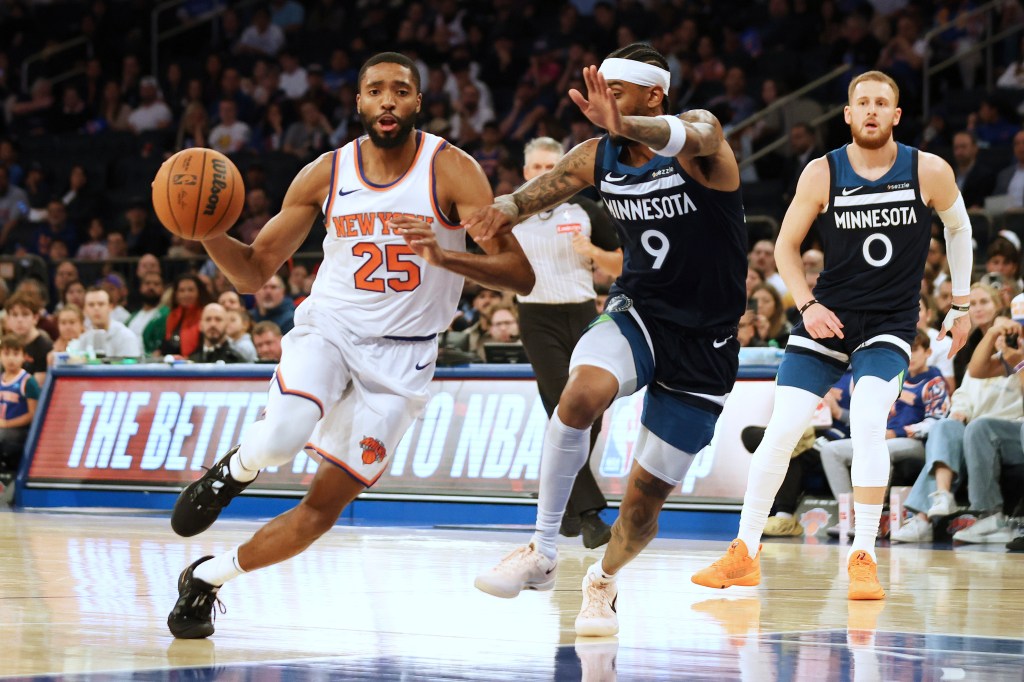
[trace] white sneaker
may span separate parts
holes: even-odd
[[[582,584],[583,598],[581,610],[575,621],[575,629],[578,636],[609,636],[616,635],[619,630],[616,608],[617,594],[617,586],[614,580],[605,580],[599,576],[600,566],[600,561],[591,566],[584,578]]]
[[[557,561],[550,559],[538,551],[532,543],[527,546],[517,548],[505,557],[496,566],[476,577],[474,584],[477,589],[500,598],[514,598],[524,589],[542,591],[551,590],[555,583]]]
[[[958,506],[952,493],[945,491],[937,490],[929,495],[931,505],[926,514],[929,519],[944,517],[954,514],[957,510]]]
[[[927,542],[933,541],[934,530],[930,521],[922,519],[915,515],[911,520],[899,528],[891,532],[890,536],[890,540],[894,542],[912,543]]]
[[[1008,526],[1005,517],[1002,513],[996,513],[976,521],[973,525],[954,534],[953,540],[957,542],[970,543],[1008,543],[1011,538],[1011,530]]]

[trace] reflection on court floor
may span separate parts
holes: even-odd
[[[161,680],[654,680],[697,679],[734,680],[1020,680],[1024,664],[1024,556],[971,546],[950,551],[900,546],[879,551],[881,581],[891,596],[883,602],[849,602],[846,598],[845,547],[787,541],[765,545],[761,587],[714,591],[691,584],[689,575],[721,552],[726,541],[659,539],[620,577],[619,637],[577,640],[573,631],[583,572],[599,555],[565,539],[554,592],[525,593],[515,600],[499,600],[472,589],[473,577],[527,536],[480,531],[338,527],[296,560],[236,579],[219,593],[228,610],[218,617],[216,635],[205,641],[175,641],[164,623],[176,596],[175,581],[182,567],[201,554],[220,552],[250,536],[258,523],[226,520],[198,538],[183,540],[170,532],[166,518],[127,515],[0,513],[3,675]]]

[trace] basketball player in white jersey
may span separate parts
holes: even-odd
[[[438,137],[412,129],[421,101],[419,75],[413,62],[398,53],[383,53],[370,58],[360,71],[357,106],[368,136],[312,161],[292,182],[279,213],[266,224],[251,247],[224,235],[204,241],[207,251],[240,292],[255,291],[276,272],[302,242],[321,211],[325,216],[324,260],[311,294],[295,312],[295,327],[283,340],[283,355],[270,386],[265,420],[251,425],[238,445],[179,496],[171,520],[177,534],[190,537],[210,527],[226,504],[254,480],[261,469],[284,464],[306,447],[324,460],[300,505],[265,524],[248,542],[219,556],[200,557],[183,571],[178,582],[179,598],[167,621],[170,631],[177,638],[202,638],[213,634],[212,612],[220,586],[243,573],[277,563],[300,553],[334,525],[342,509],[381,476],[405,431],[426,404],[437,349],[436,334],[448,327],[455,313],[465,276],[490,287],[530,293],[535,274],[513,235],[482,244],[484,255],[465,253],[465,233],[457,221],[493,201],[488,181],[475,160]]]

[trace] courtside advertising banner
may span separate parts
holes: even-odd
[[[68,487],[173,491],[197,478],[239,440],[265,407],[268,376],[102,376],[85,373],[51,377],[51,392],[34,441],[26,483],[31,487]],[[537,491],[543,439],[547,419],[533,379],[434,379],[428,406],[390,456],[390,466],[371,492],[489,497],[528,497]],[[745,426],[766,424],[771,411],[772,381],[739,381],[728,401],[711,444],[696,456],[685,479],[674,495],[679,499],[742,500],[750,456],[740,442],[739,434]],[[643,392],[615,402],[607,413],[590,465],[601,487],[610,497],[621,497],[633,459],[643,405]],[[330,466],[311,451],[298,453],[292,463],[263,472],[253,488],[300,495],[319,466]]]

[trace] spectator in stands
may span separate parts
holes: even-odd
[[[501,162],[509,158],[509,151],[501,141],[498,125],[493,121],[488,121],[483,124],[479,144],[474,146],[471,154],[481,166],[491,183],[492,187],[497,184],[498,168]]]
[[[16,335],[22,345],[24,357],[24,367],[35,379],[40,386],[45,382],[47,367],[47,355],[53,346],[50,336],[40,330],[38,326],[43,305],[41,299],[24,291],[16,291],[6,301],[4,305],[5,314],[4,325],[7,333]]]
[[[289,294],[297,307],[310,293],[314,277],[310,273],[308,267],[302,264],[296,262],[289,271],[287,286]]]
[[[265,362],[276,363],[280,362],[282,352],[281,346],[282,333],[280,327],[271,321],[267,320],[256,323],[252,329],[252,340],[257,352],[259,362]]]
[[[500,123],[500,131],[505,142],[513,141],[524,142],[537,136],[536,129],[540,120],[547,115],[547,108],[539,101],[539,93],[534,83],[529,80],[522,80],[516,90],[512,108]]]
[[[698,86],[704,86],[705,94],[707,84],[717,84],[725,77],[726,69],[721,59],[717,56],[713,39],[708,35],[703,35],[698,39],[697,50],[697,62],[694,67],[694,78]]]
[[[89,128],[91,133],[99,133],[107,130],[116,131],[124,131],[132,129],[130,119],[133,109],[123,100],[121,91],[116,81],[108,81],[103,85],[102,98],[97,113],[97,117]]]
[[[130,315],[125,324],[140,340],[144,340],[144,334],[147,327],[152,321],[158,318],[166,318],[170,311],[168,306],[162,305],[162,300],[164,292],[164,283],[161,275],[157,272],[148,272],[139,279],[138,286],[138,299],[141,306]],[[148,353],[153,349],[147,349]]]
[[[125,236],[128,254],[132,256],[142,256],[147,253],[156,256],[163,256],[167,253],[169,240],[169,233],[153,221],[147,209],[146,200],[136,197],[124,211],[123,232]]]
[[[37,380],[22,367],[24,352],[24,345],[21,339],[13,334],[5,334],[0,339],[0,363],[2,370],[0,377],[0,412],[3,416],[0,420],[0,471],[7,473],[16,472],[19,468],[30,426],[34,416],[40,393],[40,386]]]
[[[756,242],[749,255],[749,263],[764,275],[765,282],[773,286],[780,295],[785,295],[787,290],[781,276],[777,270],[774,257],[774,242],[766,239]]]
[[[67,209],[62,201],[58,198],[53,198],[48,202],[45,220],[34,224],[35,240],[23,245],[30,251],[39,254],[45,258],[49,257],[49,246],[55,240],[61,240],[72,249],[78,243],[77,226],[68,221]]]
[[[983,337],[991,328],[996,318],[1003,313],[1000,293],[989,285],[977,282],[972,285],[970,293],[970,309],[969,314],[972,327],[972,331],[964,347],[954,358],[954,364],[955,382],[957,386],[962,385],[969,361],[972,355]]]
[[[85,318],[82,310],[73,304],[69,304],[61,309],[56,315],[59,333],[57,338],[53,343],[53,347],[47,355],[47,366],[52,368],[57,353],[67,352],[69,343],[77,339],[85,333]]]
[[[252,317],[257,323],[267,320],[274,322],[284,334],[290,331],[294,325],[293,319],[295,308],[293,300],[287,293],[285,281],[279,274],[275,274],[255,293],[256,307]]]
[[[209,120],[206,108],[202,103],[193,101],[186,106],[180,120],[175,142],[175,149],[180,150],[196,147],[205,147],[210,137]]]
[[[1002,111],[1002,104],[993,98],[987,97],[981,101],[978,111],[969,115],[967,121],[967,130],[973,132],[978,140],[990,146],[1008,145],[1020,127],[1008,121]]]
[[[344,47],[333,47],[327,69],[324,75],[325,87],[331,92],[337,95],[343,85],[356,85],[358,70],[352,66],[349,53]]]
[[[267,106],[260,124],[254,143],[260,152],[283,151],[286,134],[285,122],[281,104],[273,102]]]
[[[85,287],[81,281],[73,280],[66,283],[61,296],[60,305],[61,308],[71,305],[75,305],[84,311]],[[87,318],[86,325],[89,325]]]
[[[139,88],[140,98],[139,104],[132,112],[129,117],[129,125],[135,133],[140,133],[168,128],[172,121],[172,115],[169,107],[160,98],[157,80],[150,75],[141,79]]]
[[[746,280],[746,296],[749,301],[756,287],[765,283],[764,273],[752,265],[748,265]]]
[[[754,313],[754,322],[755,338],[763,344],[782,348],[786,346],[792,328],[785,316],[785,310],[782,304],[782,300],[777,291],[770,284],[762,284],[754,287],[750,298],[752,309]]]
[[[108,290],[97,286],[87,290],[85,298],[85,313],[91,323],[91,329],[82,334],[75,343],[75,347],[85,350],[87,354],[94,353],[97,357],[120,358],[137,358],[142,356],[142,341],[122,323],[112,318],[112,308]]]
[[[1015,233],[1005,231],[991,241],[986,251],[987,260],[985,264],[986,272],[981,281],[989,284],[999,291],[1001,297],[1000,308],[1009,308],[1010,302],[1015,295],[1020,292],[1021,286],[1019,279],[1020,252],[1017,246],[1019,239]]]
[[[246,122],[251,121],[255,115],[255,104],[251,96],[243,90],[241,74],[238,69],[229,65],[221,74],[220,84],[219,101],[228,100],[233,101],[236,106],[236,119]]]
[[[886,443],[891,461],[895,463],[906,460],[919,460],[923,462],[925,458],[924,442],[933,426],[947,414],[949,405],[946,383],[938,370],[927,365],[930,349],[927,335],[919,330],[911,347],[911,357],[901,393],[890,413],[886,429]],[[820,450],[822,465],[834,496],[853,491],[849,469],[853,459],[852,439],[845,438],[824,444]]]
[[[190,361],[200,363],[236,363],[244,361],[229,342],[227,334],[227,311],[217,303],[209,303],[203,309],[200,325],[202,342],[200,348],[189,356]]]
[[[793,125],[790,129],[789,139],[791,155],[783,163],[782,178],[784,187],[783,204],[788,204],[794,195],[798,179],[809,162],[823,154],[817,142],[817,135],[813,127],[804,121]]]
[[[10,183],[10,177],[8,169],[0,164],[0,248],[8,252],[7,244],[10,237],[19,223],[27,221],[29,212],[29,197],[23,189]]]
[[[313,102],[319,110],[327,115],[333,114],[338,105],[338,99],[326,87],[324,76],[324,70],[321,64],[317,63],[312,63],[307,68],[307,79],[308,89],[303,98]]]
[[[0,138],[0,168],[5,168],[8,174],[7,180],[9,184],[20,187],[25,177],[25,171],[19,160],[19,150],[17,145],[14,141],[4,138]]]
[[[836,42],[832,44],[830,63],[837,64],[851,64],[854,74],[874,68],[878,61],[881,50],[881,44],[868,29],[868,23],[862,14],[853,11],[843,21],[841,38]],[[842,83],[845,91],[846,83]]]
[[[942,340],[938,339],[939,331],[934,327],[938,319],[934,301],[925,295],[921,295],[919,305],[919,319],[918,328],[928,335],[930,342],[930,354],[928,360],[928,365],[939,369],[947,383],[948,390],[952,393],[956,387],[955,372],[952,359],[948,357],[952,342],[951,336],[947,334]]]
[[[451,131],[452,139],[461,145],[465,146],[478,141],[483,132],[484,123],[493,122],[495,115],[493,109],[486,107],[482,101],[480,91],[475,83],[469,82],[462,87],[461,96],[453,101],[453,108],[455,112],[452,118],[452,127]]]
[[[964,198],[964,202],[968,208],[983,208],[985,199],[992,194],[996,179],[993,171],[982,164],[978,164],[978,145],[974,134],[965,130],[955,134],[953,138],[953,145],[954,169],[956,177],[956,182]]]
[[[308,89],[308,78],[306,69],[301,66],[298,56],[293,51],[286,49],[281,52],[278,58],[280,66],[279,86],[289,100],[297,100],[303,97]]]
[[[51,300],[55,300],[58,302],[54,308],[55,312],[62,307],[63,295],[64,290],[70,282],[79,280],[79,274],[77,266],[71,260],[65,260],[57,265],[54,269],[53,284]]]
[[[241,298],[237,292],[233,290],[224,290],[218,297],[218,303],[228,311],[235,310],[245,310],[245,307],[242,303]]]
[[[272,23],[269,10],[264,5],[259,5],[255,9],[249,26],[244,30],[238,43],[234,48],[237,54],[276,57],[285,44],[286,40],[283,30],[278,26]]]
[[[300,106],[300,120],[293,123],[287,129],[282,150],[303,160],[307,160],[329,149],[330,138],[333,131],[327,118],[312,101],[303,101]]]
[[[1024,465],[1024,450],[1021,438],[1021,419],[1015,409],[1011,419],[984,417],[974,420],[964,431],[964,460],[967,471],[968,496],[971,509],[977,512],[978,520],[973,525],[954,534],[953,541],[971,543],[1007,543],[1012,537],[1003,510],[1003,498],[999,483],[999,475],[1002,465]],[[1020,384],[1014,381],[1014,366],[1024,360],[1024,353],[1020,348],[1021,325],[1009,319],[1001,318],[995,322],[984,336],[971,356],[969,370],[970,376],[983,380],[1001,377],[1009,377],[1005,390],[1014,397],[1019,408],[1021,400]]]
[[[226,309],[226,320],[228,341],[244,362],[256,362],[258,357],[251,334],[252,320],[248,312],[241,308]]]
[[[1013,153],[1015,160],[1011,165],[999,172],[993,193],[1001,195],[1008,195],[1008,206],[1012,208],[1024,208],[1024,130],[1019,130],[1013,136]]]
[[[493,307],[485,316],[488,320],[486,331],[478,337],[476,349],[474,349],[482,360],[486,359],[485,346],[489,343],[520,343],[519,336],[518,318],[515,309],[512,305],[502,303]]]
[[[85,167],[81,163],[76,163],[71,166],[66,190],[61,199],[66,206],[68,218],[73,225],[80,226],[87,225],[91,219],[97,216],[99,207],[98,188],[92,185]]]
[[[133,107],[137,106],[141,99],[142,77],[142,70],[140,61],[137,55],[129,53],[124,55],[121,62],[120,90],[127,103]]]
[[[708,103],[708,108],[726,105],[731,112],[731,117],[727,123],[733,126],[752,115],[755,111],[755,101],[746,92],[746,77],[741,67],[734,66],[727,69],[723,81],[724,93],[713,98]]]
[[[75,259],[91,261],[106,261],[109,257],[106,242],[106,232],[102,220],[98,217],[88,221],[87,241],[80,246],[75,256]]]
[[[69,85],[64,87],[61,98],[61,104],[56,107],[48,130],[53,133],[76,133],[82,131],[92,116],[76,86]]]
[[[258,188],[248,190],[246,197],[246,218],[236,227],[237,238],[245,244],[252,244],[259,232],[272,216],[270,210],[270,203],[265,190]]]
[[[107,292],[109,297],[111,309],[111,319],[125,324],[131,315],[124,306],[127,299],[127,287],[123,278],[118,273],[110,272],[96,283]]]
[[[274,25],[277,26],[287,34],[294,33],[301,30],[305,19],[305,9],[303,5],[296,0],[270,0],[271,19]]]
[[[40,135],[48,132],[52,123],[55,106],[55,100],[50,81],[44,78],[39,78],[32,84],[29,96],[16,96],[7,102],[7,117],[12,131],[29,135]]]
[[[220,122],[210,132],[210,147],[224,154],[230,154],[241,150],[248,145],[251,134],[250,126],[243,121],[238,120],[237,103],[232,99],[224,99],[220,101],[218,109]]]
[[[897,19],[895,33],[881,50],[876,67],[892,76],[900,85],[901,92],[906,91],[908,95],[913,96],[920,90],[923,61],[928,51],[927,41],[922,38],[917,20],[908,14]]]
[[[163,340],[159,349],[159,355],[176,355],[188,357],[199,348],[199,326],[203,307],[211,302],[209,293],[203,282],[195,274],[183,274],[176,279],[170,312],[165,320],[161,336]],[[157,317],[147,328],[146,333],[160,332],[159,325],[161,320]],[[153,332],[149,328],[154,327]]]

